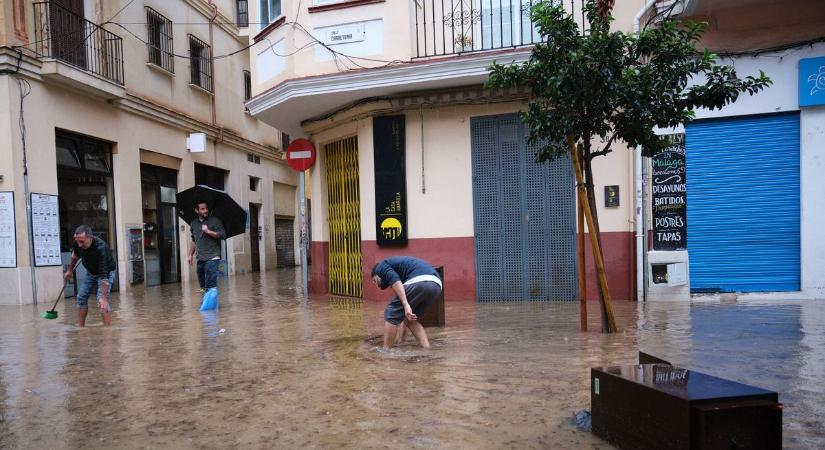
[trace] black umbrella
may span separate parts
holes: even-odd
[[[224,226],[227,238],[244,233],[246,228],[247,212],[225,192],[203,185],[197,185],[193,187],[180,192],[176,196],[178,216],[189,225],[196,217],[195,208],[199,202],[205,202],[209,205],[210,214],[220,219]]]

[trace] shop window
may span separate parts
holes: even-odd
[[[225,170],[214,167],[199,164],[195,164],[195,184],[204,185],[214,188],[214,189],[225,190],[225,181],[229,172]]]
[[[73,143],[64,141],[62,143],[60,138],[57,139],[56,155],[57,165],[66,167],[81,168],[82,166],[78,150],[75,148]]]

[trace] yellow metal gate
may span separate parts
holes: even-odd
[[[329,291],[333,294],[362,297],[362,261],[361,248],[359,171],[357,137],[352,137],[324,145],[328,198],[329,253]]]

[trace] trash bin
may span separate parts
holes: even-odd
[[[445,326],[444,290],[446,287],[444,284],[444,270],[443,265],[435,268],[442,282],[442,289],[441,293],[434,303],[424,314],[420,321],[424,327],[441,327]]]

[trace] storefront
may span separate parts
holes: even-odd
[[[114,230],[114,204],[112,158],[112,143],[62,130],[56,130],[56,151],[61,252],[64,265],[70,260],[74,231],[80,224],[90,226],[95,236],[100,238],[111,247],[117,261],[117,251],[116,234]],[[67,286],[67,297],[75,294],[74,286]],[[82,276],[85,271],[80,265],[77,275]],[[118,289],[116,281],[114,289]]]
[[[175,283],[180,281],[180,263],[177,225],[178,221],[176,204],[177,182],[177,171],[162,167],[145,164],[140,164],[143,223],[145,274],[145,283],[149,286],[168,283]]]

